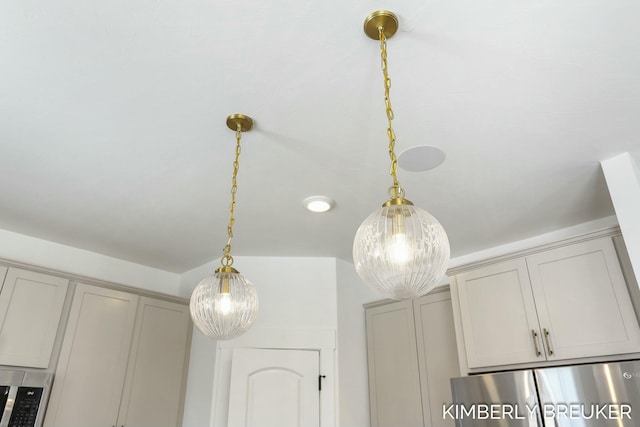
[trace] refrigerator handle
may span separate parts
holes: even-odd
[[[547,350],[547,352],[549,356],[553,356],[554,352],[551,347],[550,338],[550,333],[545,327],[543,330],[545,338]]]
[[[539,349],[537,340],[538,334],[533,328],[531,331],[534,344],[535,351],[536,357],[540,357],[542,354]]]

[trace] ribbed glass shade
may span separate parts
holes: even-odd
[[[206,336],[220,340],[230,339],[241,335],[249,330],[256,318],[259,306],[257,294],[253,285],[239,273],[223,272],[217,272],[213,275],[204,278],[196,287],[192,294],[190,302],[190,310],[192,319],[196,327]]]
[[[446,233],[441,225],[434,217],[424,210],[411,205],[392,205],[379,209],[367,217],[356,232],[353,249],[353,256],[356,269],[362,280],[386,296],[393,299],[405,299],[423,295],[437,286],[444,275],[448,266],[450,255],[450,248]]]

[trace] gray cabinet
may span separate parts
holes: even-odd
[[[369,305],[366,309],[367,343],[371,421],[372,427],[391,427],[395,426],[418,427],[453,427],[453,421],[442,419],[442,405],[451,403],[449,379],[460,375],[450,295],[448,291],[435,293],[413,300],[391,302],[381,305]]]
[[[0,365],[7,365],[40,368],[48,368],[66,297],[69,281],[63,278],[21,269],[0,267],[0,283],[2,283],[0,294]]]
[[[182,420],[181,401],[184,390],[185,371],[188,360],[189,329],[190,320],[188,306],[146,297],[140,297],[127,370],[121,406],[117,426],[148,427],[179,426]]]
[[[413,304],[416,333],[423,413],[426,427],[454,427],[454,421],[450,419],[443,419],[442,412],[443,405],[449,405],[452,401],[450,385],[450,378],[460,376],[458,357],[450,293],[447,291],[425,296],[414,300]]]
[[[640,352],[640,330],[611,237],[605,237],[541,251],[525,256],[474,269],[457,275],[452,283],[454,302],[459,308],[461,329],[468,367],[474,368],[624,354]]]
[[[180,425],[185,367],[190,326],[188,306],[139,296],[125,292],[82,284],[77,284],[44,426],[53,427],[81,426],[86,427],[124,426],[137,427],[171,427]]]

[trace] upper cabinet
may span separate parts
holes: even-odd
[[[69,426],[174,427],[180,425],[190,330],[188,309],[186,305],[143,297],[124,292],[82,284],[78,284],[76,289],[44,426]]]
[[[412,301],[405,300],[366,309],[367,344],[371,422],[372,427],[389,427],[394,425],[410,427],[420,427],[424,425],[421,397],[420,380],[414,316]]]
[[[431,293],[413,300],[413,304],[416,332],[422,403],[425,426],[432,427],[454,427],[454,419],[443,417],[442,408],[451,404],[452,399],[449,379],[460,376],[450,291]]]
[[[371,427],[390,427],[394,426],[413,427],[454,427],[454,420],[442,418],[442,407],[451,403],[450,378],[460,376],[451,301],[449,292],[437,292],[412,300],[397,301],[381,305],[370,306],[366,310],[367,344],[371,419]]]
[[[69,281],[62,278],[21,269],[0,267],[0,275],[4,280],[0,294],[0,365],[8,365],[41,368],[48,368],[66,297]]]
[[[75,293],[58,364],[45,420],[45,426],[83,426],[88,427],[115,426],[127,365],[139,296],[123,292],[86,285],[78,283]]]
[[[473,368],[640,352],[640,330],[611,238],[605,237],[545,251],[483,267],[457,275],[453,283],[454,306],[458,304],[460,320],[468,368]]]
[[[455,279],[457,290],[468,366],[472,368],[476,367],[531,362],[538,360],[543,357],[540,351],[536,350],[539,326],[525,259],[504,262],[457,275]]]
[[[181,422],[181,405],[184,389],[190,332],[190,316],[188,306],[181,304],[145,297],[140,297],[130,353],[117,426],[146,427],[179,426]]]

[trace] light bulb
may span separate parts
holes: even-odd
[[[394,210],[390,217],[391,223],[391,238],[388,247],[390,261],[393,263],[402,265],[408,261],[411,255],[411,249],[408,244],[405,227],[404,215],[402,210]]]
[[[405,264],[410,258],[410,249],[406,237],[405,233],[398,233],[393,235],[391,241],[389,249],[390,254],[390,259],[393,263],[400,264]]]
[[[214,306],[216,311],[221,315],[225,316],[230,314],[233,310],[234,305],[230,295],[227,291],[227,293],[220,293],[215,296],[216,302]]]

